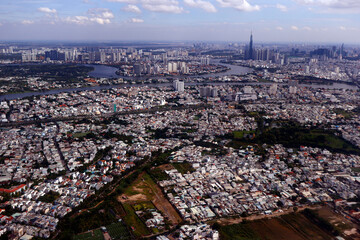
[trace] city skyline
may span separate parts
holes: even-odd
[[[175,41],[227,41],[248,42],[249,32],[254,31],[254,42],[294,42],[317,43],[355,43],[360,36],[359,21],[360,3],[353,0],[301,0],[285,1],[243,0],[239,1],[229,0],[206,1],[200,0],[108,0],[96,1],[86,0],[73,2],[69,1],[27,0],[15,1],[5,0],[0,5],[0,41],[36,41],[40,40],[59,41]]]

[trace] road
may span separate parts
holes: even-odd
[[[174,107],[169,107],[171,106],[163,107],[156,107],[149,109],[134,110],[124,111],[112,113],[108,113],[97,115],[87,114],[89,115],[80,115],[64,117],[60,117],[41,119],[21,121],[7,122],[2,122],[0,123],[0,127],[15,127],[34,124],[43,123],[57,122],[77,120],[86,119],[94,119],[107,118],[115,116],[127,115],[134,114],[151,113],[171,111],[177,110],[196,109],[210,108],[210,105],[201,104],[199,105],[184,106]]]
[[[226,218],[220,218],[215,220],[217,222],[221,224],[221,225],[225,225],[236,224],[240,223],[244,220],[252,221],[261,219],[278,217],[280,216],[289,214],[294,212],[293,208],[289,208],[291,209],[283,210],[280,212],[274,213],[270,215],[261,214],[248,216],[249,217]],[[296,211],[301,211],[307,208],[312,209],[318,209],[322,207],[320,205],[316,205],[314,206],[304,206],[298,207],[298,210]],[[214,220],[209,220],[208,222],[214,222]]]

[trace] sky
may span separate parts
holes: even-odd
[[[0,41],[35,41],[39,40],[48,41],[180,41],[215,41],[238,42],[248,41],[251,30],[254,36],[254,42],[339,43],[360,43],[360,0],[0,0]]]

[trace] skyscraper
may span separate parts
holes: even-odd
[[[253,49],[253,36],[251,31],[251,33],[249,47],[248,59],[254,59],[253,52],[254,52]]]
[[[184,83],[183,81],[175,80],[173,83],[174,90],[179,92],[183,92],[184,90]]]

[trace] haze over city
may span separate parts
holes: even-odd
[[[131,40],[156,41],[248,41],[250,32],[254,31],[256,42],[295,42],[318,43],[356,43],[360,36],[359,21],[360,1],[354,0],[293,0],[289,1],[281,0],[213,0],[209,1],[201,0],[80,0],[75,1],[67,0],[2,0],[0,4],[0,40],[6,41],[49,40],[72,41],[127,41]]]
[[[171,240],[195,239],[200,240],[360,240],[360,0],[0,0],[0,240],[138,240],[142,239]]]

